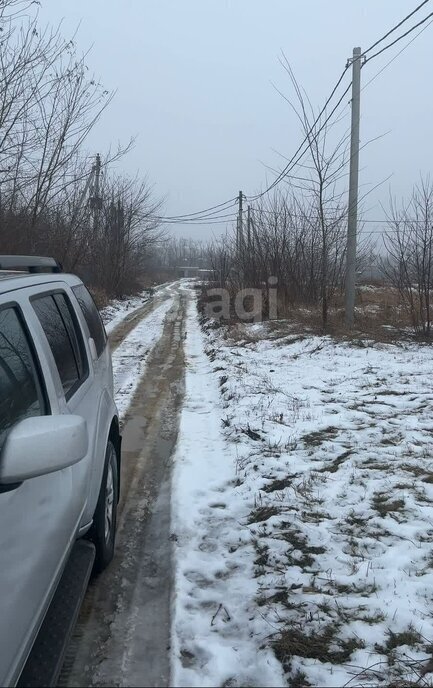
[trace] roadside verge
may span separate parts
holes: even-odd
[[[222,437],[222,411],[217,379],[213,373],[212,364],[205,351],[205,338],[198,322],[196,300],[192,295],[188,306],[185,348],[186,365],[185,400],[181,416],[179,436],[174,460],[172,498],[172,530],[174,570],[172,628],[172,669],[171,684],[178,686],[245,686],[250,685],[273,686],[283,684],[281,668],[270,649],[262,648],[262,641],[271,630],[263,620],[254,601],[256,586],[253,569],[254,553],[248,527],[242,523],[245,515],[242,503],[237,496],[236,455]]]

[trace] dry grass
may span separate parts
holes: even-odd
[[[390,499],[390,495],[383,493],[376,493],[372,500],[372,506],[379,514],[383,518],[388,515],[392,516],[399,511],[400,513],[404,512],[405,506],[405,499]]]
[[[388,653],[397,648],[401,646],[405,646],[414,647],[422,642],[422,638],[420,634],[410,625],[405,631],[399,633],[395,633],[389,629],[388,631],[386,644],[384,649],[386,653]]]
[[[261,506],[251,511],[247,521],[248,524],[252,524],[265,521],[272,517],[272,516],[280,514],[280,509],[275,506]]]
[[[352,450],[348,450],[343,453],[337,457],[331,462],[327,465],[322,468],[317,470],[318,473],[335,473],[340,467],[352,454]]]
[[[107,294],[104,290],[95,288],[90,288],[89,290],[91,293],[98,309],[101,310],[109,305],[110,300]]]
[[[331,426],[317,431],[313,431],[304,435],[300,438],[304,443],[307,446],[315,447],[320,446],[324,442],[328,440],[335,439],[339,433],[339,431],[336,427]]]
[[[275,479],[268,485],[262,488],[262,492],[270,493],[276,491],[282,491],[292,485],[294,480],[299,475],[293,474],[281,479]]]
[[[355,650],[364,648],[364,643],[359,639],[355,637],[346,640],[338,636],[339,624],[329,624],[321,631],[310,635],[302,630],[292,626],[285,628],[273,642],[273,647],[276,655],[285,669],[289,669],[290,659],[295,656],[327,662],[334,664],[340,664],[349,661],[352,654]]]
[[[414,338],[411,320],[402,303],[397,290],[391,286],[375,285],[363,285],[358,288],[356,300],[355,327],[349,331],[344,323],[344,303],[342,294],[336,294],[330,301],[326,333],[336,338],[350,341],[355,345],[363,346],[364,339],[386,343]],[[267,329],[265,333],[251,332],[244,321],[240,321],[231,307],[229,320],[214,320],[215,327],[228,325],[231,339],[245,343],[258,341],[263,337],[274,339],[282,339],[288,336],[303,338],[306,333],[324,335],[321,308],[307,304],[290,304],[279,299],[278,308],[278,321],[267,321]],[[208,298],[204,288],[199,293],[199,312],[204,314]]]

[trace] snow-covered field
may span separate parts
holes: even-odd
[[[192,305],[189,313],[186,344],[186,398],[176,456],[173,483],[173,535],[176,572],[173,630],[173,681],[175,685],[276,685],[351,686],[388,685],[395,680],[430,686],[433,673],[433,415],[433,360],[431,347],[404,342],[400,345],[338,342],[328,337],[291,335],[286,326],[248,325],[228,334],[226,328],[201,330]]]

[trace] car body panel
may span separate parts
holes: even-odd
[[[89,433],[89,444],[86,456],[76,464],[49,474],[26,480],[9,492],[0,492],[0,585],[3,593],[0,599],[0,685],[14,685],[26,660],[55,590],[75,539],[91,522],[98,498],[103,470],[107,440],[113,419],[117,419],[117,411],[113,400],[111,360],[107,341],[100,358],[94,361],[88,326],[71,287],[83,284],[76,276],[39,274],[34,276],[0,278],[0,307],[7,302],[17,304],[23,316],[37,356],[49,405],[49,413],[53,415],[64,414],[78,415],[86,420]],[[56,363],[41,324],[32,306],[32,297],[59,290],[65,293],[72,307],[83,338],[88,365],[88,375],[70,399],[66,400]]]

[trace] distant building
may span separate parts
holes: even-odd
[[[196,266],[178,266],[175,268],[176,276],[180,278],[198,278],[202,280],[208,280],[214,278],[214,271],[210,269],[206,269],[200,268]]]
[[[182,278],[191,278],[198,277],[199,268],[194,266],[178,266],[175,268],[176,274],[176,276]]]

